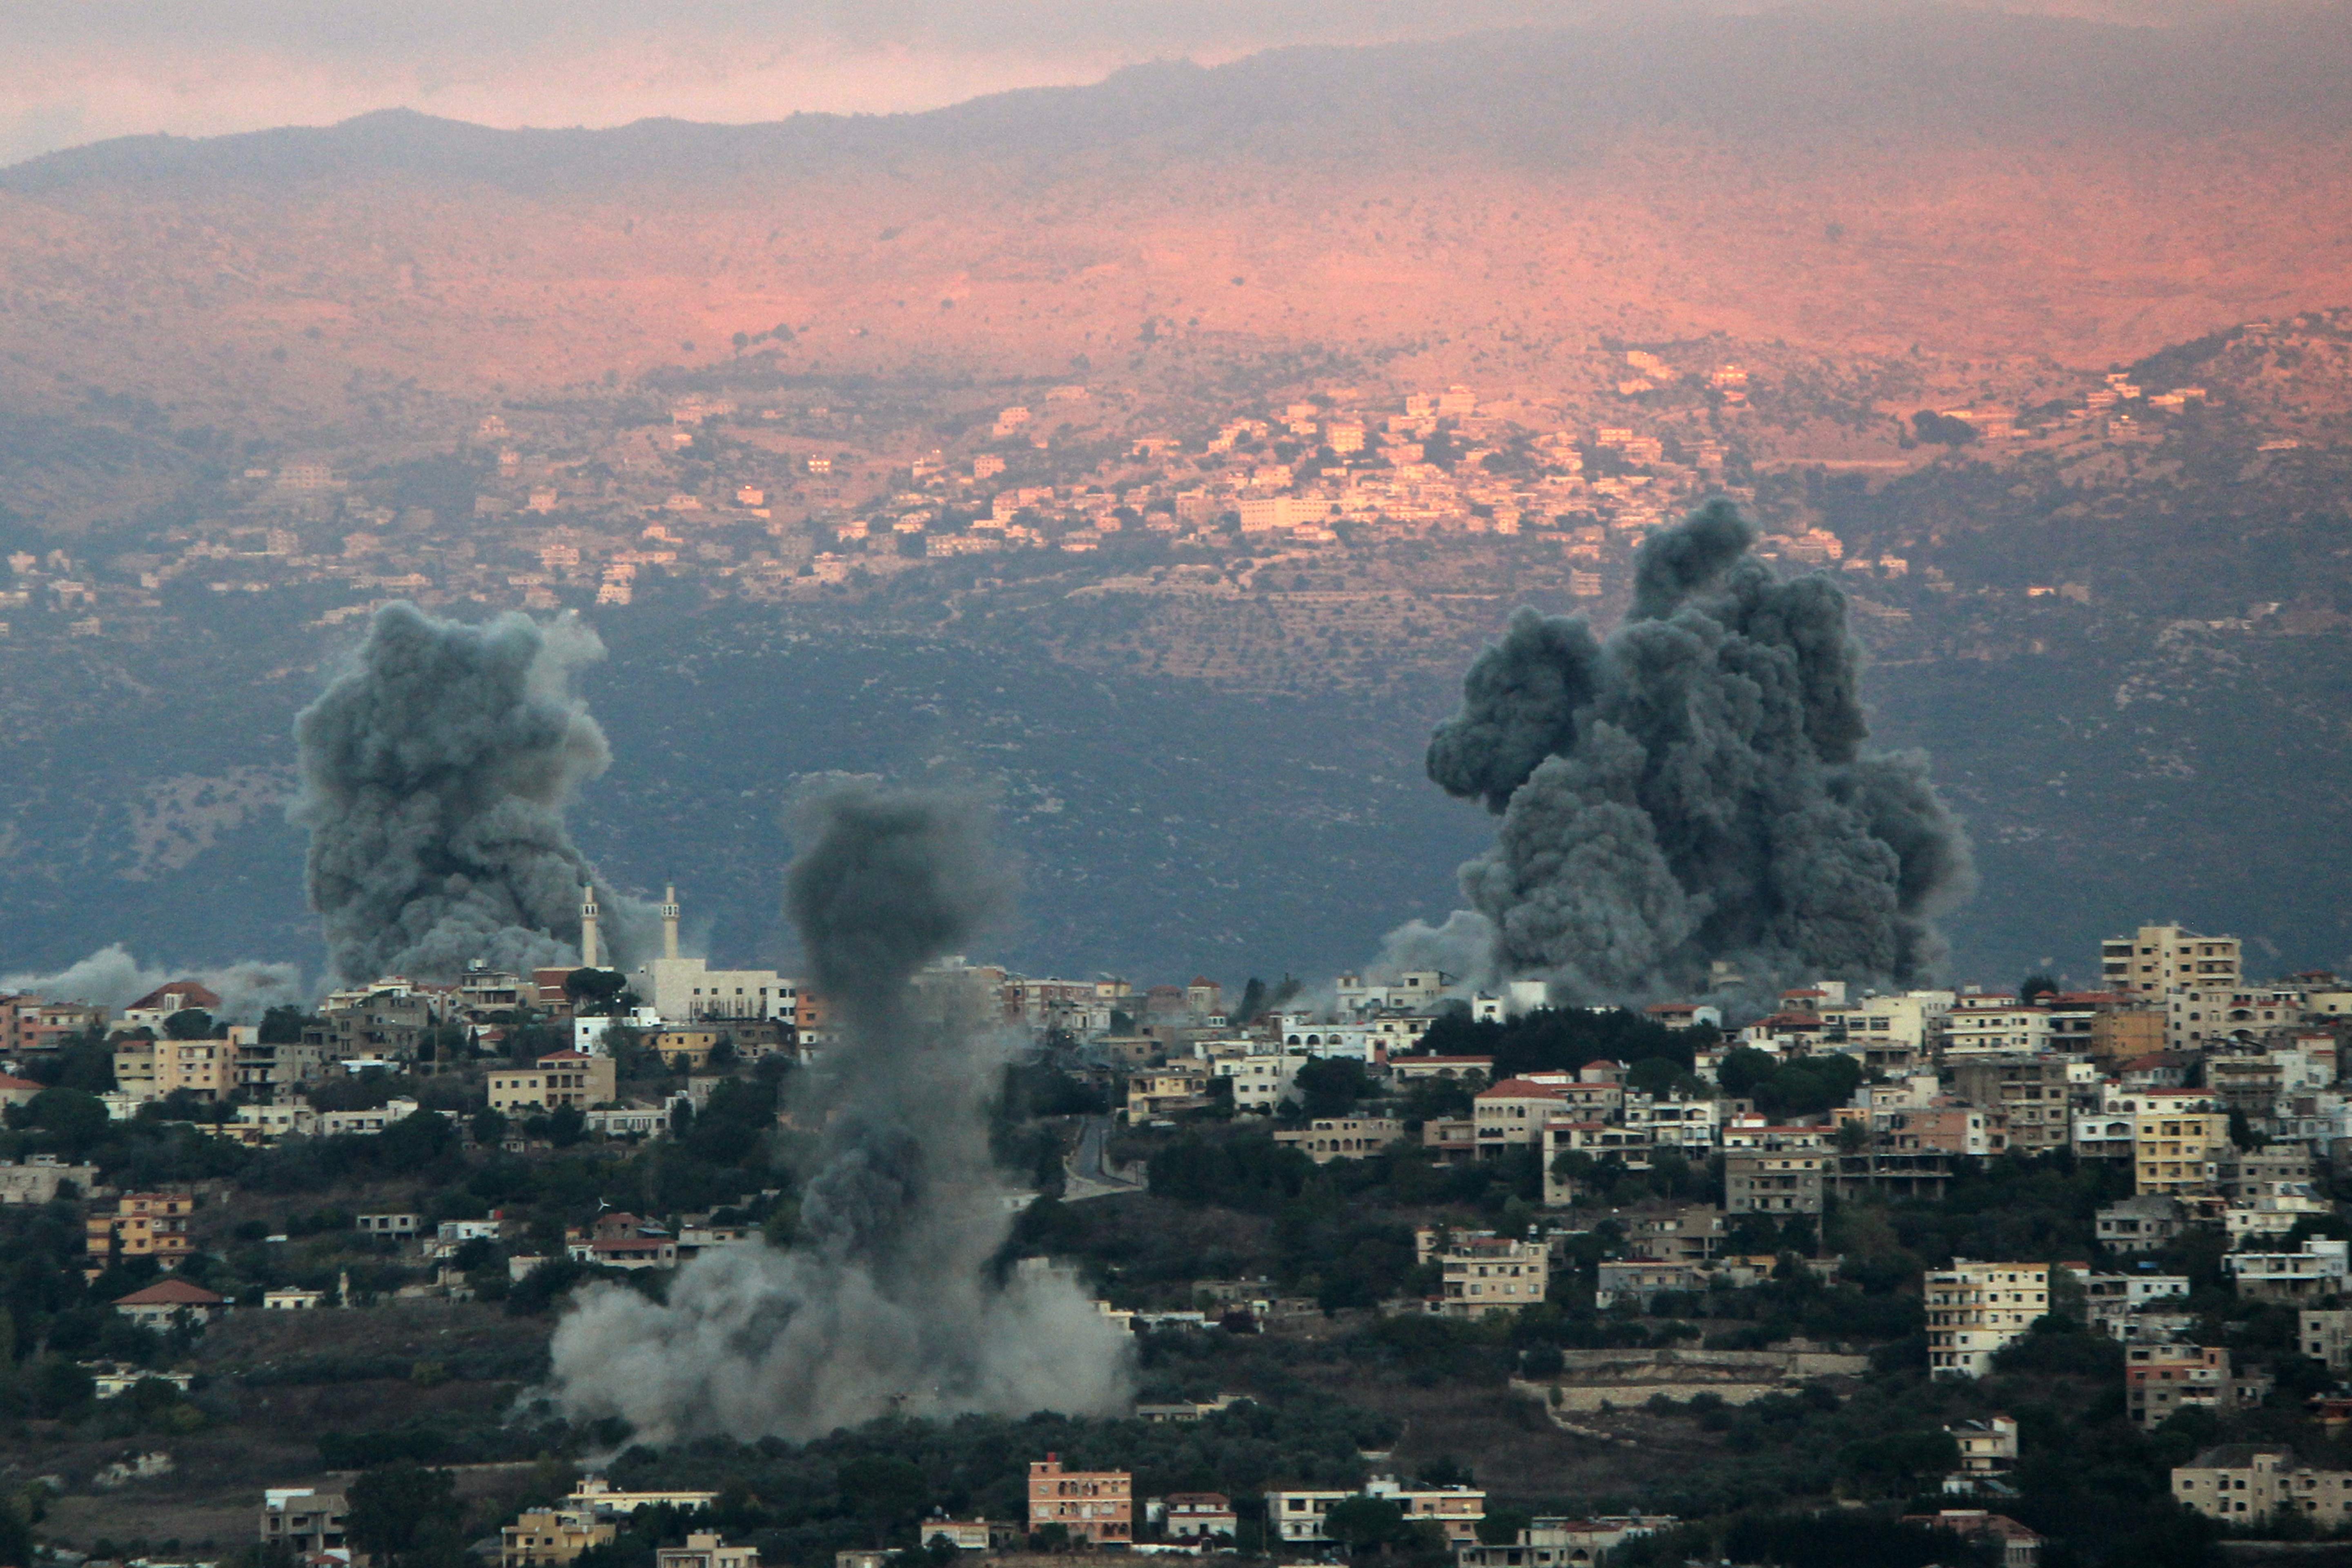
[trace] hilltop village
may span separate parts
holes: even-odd
[[[202,980],[178,980],[119,1008],[61,994],[5,998],[5,1247],[18,1516],[54,1561],[488,1561],[508,1568],[801,1563],[877,1568],[896,1553],[1235,1551],[1291,1561],[1356,1551],[1485,1568],[1535,1562],[1665,1562],[1771,1539],[1969,1554],[2028,1568],[2095,1527],[2119,1539],[2326,1535],[2352,1510],[2352,1326],[2339,1164],[2352,1131],[2338,1069],[2352,984],[2323,973],[2250,981],[2237,940],[2150,925],[2098,944],[2099,986],[1873,992],[1824,981],[1740,1014],[1744,984],[1636,1010],[1555,1007],[1538,981],[1483,992],[1436,971],[1245,986],[1025,977],[961,959],[933,966],[921,989],[980,1014],[1005,1066],[991,1134],[1014,1215],[1004,1266],[1072,1270],[1136,1346],[1142,1382],[1132,1419],[902,1422],[806,1445],[627,1447],[625,1431],[569,1426],[530,1391],[569,1293],[603,1279],[653,1293],[712,1253],[793,1244],[794,1079],[845,1046],[821,993],[791,976],[679,955],[673,896],[660,952],[626,970],[604,967],[590,904],[580,965],[433,982],[390,975],[239,1023]],[[1790,1510],[1821,1496],[1857,1505],[1832,1526]],[[2110,1459],[2086,1475],[2067,1456],[2092,1442]]]

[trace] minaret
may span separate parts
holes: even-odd
[[[663,957],[673,961],[678,957],[678,925],[679,910],[674,885],[667,885],[665,891],[665,898],[659,911],[663,928]]]
[[[600,967],[598,917],[600,913],[592,884],[582,889],[581,924],[582,929],[581,946],[583,966],[593,969]]]

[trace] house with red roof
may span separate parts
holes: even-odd
[[[194,1321],[204,1322],[229,1309],[228,1299],[184,1279],[169,1277],[116,1300],[112,1304],[114,1310],[145,1327],[168,1328],[184,1312]]]

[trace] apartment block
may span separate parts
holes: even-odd
[[[1057,1454],[1049,1454],[1044,1461],[1032,1461],[1029,1466],[1027,1526],[1033,1535],[1050,1525],[1063,1526],[1073,1542],[1082,1541],[1097,1546],[1111,1543],[1127,1544],[1133,1540],[1132,1474],[1120,1471],[1087,1472],[1065,1471]]]
[[[1440,1313],[1446,1316],[1474,1318],[1538,1304],[1548,1297],[1550,1250],[1542,1241],[1512,1239],[1489,1233],[1446,1232],[1424,1226],[1416,1232],[1417,1263],[1438,1262],[1441,1271]]]
[[[2238,1443],[2209,1449],[2170,1473],[2175,1500],[2221,1521],[2246,1526],[2286,1511],[2302,1513],[2323,1530],[2336,1528],[2352,1516],[2352,1471],[2321,1470],[2302,1464],[2291,1449]]]
[[[1932,1376],[1981,1376],[1990,1371],[1993,1353],[2028,1331],[2034,1321],[2048,1312],[2050,1265],[1955,1259],[1951,1268],[1927,1273],[1924,1290]]]
[[[2140,1194],[2209,1192],[2216,1184],[2221,1153],[2230,1147],[2227,1113],[2219,1110],[2189,1111],[2144,1107],[2134,1114],[2134,1152],[2136,1191]]]
[[[188,1219],[195,1205],[192,1193],[142,1193],[125,1194],[117,1200],[112,1214],[93,1211],[85,1220],[86,1249],[91,1268],[100,1269],[131,1258],[152,1257],[169,1269],[189,1255]]]
[[[541,1056],[529,1068],[494,1071],[488,1075],[488,1108],[510,1115],[533,1115],[569,1106],[583,1110],[612,1101],[616,1096],[616,1066],[611,1058],[568,1050]]]
[[[2241,944],[2238,938],[2204,936],[2176,925],[2143,926],[2133,935],[2110,938],[2102,943],[2102,978],[2105,990],[2157,997],[2170,990],[2193,986],[2234,989],[2242,984]]]
[[[1725,1161],[1726,1212],[1732,1215],[1764,1214],[1778,1215],[1817,1215],[1822,1213],[1826,1176],[1832,1158],[1822,1150],[1794,1150],[1731,1154]]]
[[[2005,1115],[2008,1148],[2028,1153],[2038,1153],[2068,1146],[2072,1135],[2068,1058],[2001,1053],[1950,1060],[1955,1095],[1970,1104]]]

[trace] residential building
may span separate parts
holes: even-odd
[[[1479,1090],[1473,1098],[1473,1116],[1478,1156],[1490,1157],[1507,1148],[1539,1146],[1545,1122],[1555,1116],[1567,1116],[1570,1107],[1561,1087],[1513,1077]]]
[[[2158,1251],[2168,1246],[2179,1236],[2186,1225],[2186,1211],[2179,1199],[2164,1192],[2120,1200],[2097,1211],[2096,1233],[2099,1243],[2116,1252],[2127,1254]]]
[[[1013,1544],[1018,1538],[1020,1531],[1011,1524],[992,1523],[984,1518],[957,1520],[936,1515],[922,1521],[917,1535],[921,1544],[928,1547],[943,1539],[961,1552],[985,1552],[999,1544]]]
[[[2208,937],[2176,925],[2143,926],[2133,935],[2110,938],[2102,943],[2102,977],[2105,990],[2155,998],[2172,989],[2197,986],[2238,987],[2242,981],[2241,942],[2235,937]]]
[[[1220,1493],[1174,1493],[1163,1500],[1160,1520],[1166,1534],[1172,1539],[1211,1540],[1221,1535],[1230,1538],[1238,1532],[1238,1520],[1230,1499]]]
[[[1954,1440],[1959,1455],[1961,1474],[1975,1476],[2000,1474],[2015,1468],[2020,1454],[2017,1421],[2008,1415],[1997,1414],[1982,1420],[1969,1419],[1942,1428]]]
[[[606,1213],[599,1215],[591,1228],[572,1227],[566,1234],[566,1255],[574,1261],[626,1269],[676,1267],[679,1260],[677,1240],[664,1226],[626,1213]]]
[[[414,1212],[362,1213],[355,1217],[354,1228],[362,1234],[406,1238],[417,1235],[422,1226],[421,1216]]]
[[[1460,1549],[1475,1542],[1477,1522],[1485,1517],[1485,1491],[1466,1487],[1415,1488],[1402,1485],[1392,1478],[1381,1477],[1369,1481],[1361,1490],[1283,1490],[1265,1494],[1269,1536],[1287,1546],[1328,1542],[1324,1523],[1333,1505],[1359,1497],[1374,1497],[1395,1502],[1410,1521],[1428,1520],[1438,1524],[1451,1544]]]
[[[2347,1253],[2352,1253],[2352,1244],[2340,1239],[2307,1237],[2296,1253],[2233,1252],[2222,1255],[2223,1270],[2234,1277],[2239,1296],[2245,1299],[2304,1302],[2317,1302],[2342,1293],[2347,1288]]]
[[[619,1526],[609,1518],[600,1518],[586,1510],[540,1509],[522,1511],[514,1522],[503,1526],[500,1532],[499,1568],[566,1568],[591,1546],[610,1544],[617,1536]]]
[[[1095,1546],[1130,1543],[1133,1538],[1132,1477],[1126,1471],[1079,1472],[1065,1471],[1057,1454],[1049,1454],[1045,1459],[1029,1464],[1027,1524],[1032,1535],[1051,1525],[1061,1526],[1074,1542],[1082,1541]]]
[[[2000,1543],[2000,1568],[2037,1568],[2042,1539],[2035,1531],[2007,1516],[1980,1510],[1945,1510],[1930,1514],[1902,1516],[1902,1522],[1946,1530],[1969,1538],[1988,1537]]]
[[[1953,993],[1946,991],[1914,991],[1896,995],[1873,995],[1853,1002],[1823,1004],[1820,1016],[1822,1022],[1849,1047],[1862,1047],[1865,1068],[1874,1067],[1883,1071],[1900,1071],[1928,1051],[1940,1034],[1943,1019],[1958,1000]]]
[[[1949,1269],[1927,1272],[1924,1280],[1931,1376],[1984,1376],[1996,1352],[2027,1332],[2034,1321],[2048,1312],[2050,1265],[2005,1262],[1973,1262],[1957,1258]]]
[[[1442,1284],[1437,1309],[1444,1316],[1475,1318],[1540,1303],[1547,1298],[1550,1249],[1541,1241],[1507,1238],[1489,1232],[1454,1232],[1423,1226],[1416,1231],[1416,1262],[1423,1265],[1434,1261],[1440,1266]]]
[[[203,1322],[228,1309],[227,1299],[182,1279],[166,1279],[115,1300],[111,1304],[116,1311],[142,1326],[160,1329],[171,1327],[184,1313],[189,1321]]]
[[[1950,1058],[1954,1094],[1968,1103],[2003,1114],[2007,1120],[2006,1137],[2009,1149],[2031,1154],[2067,1147],[2071,1136],[2069,1058],[1987,1052],[1978,1056]]]
[[[2142,1194],[2163,1193],[2176,1194],[2210,1191],[2216,1182],[2221,1152],[2230,1146],[2228,1115],[2221,1110],[2187,1111],[2144,1108],[2135,1114],[2134,1152],[2137,1192]]]
[[[2080,1276],[2084,1290],[2086,1317],[2089,1325],[2118,1339],[2128,1338],[2126,1328],[2158,1303],[2178,1303],[2189,1294],[2189,1283],[2186,1276],[2148,1272],[2092,1273]]]
[[[1726,1210],[1727,1214],[1819,1215],[1823,1209],[1825,1178],[1834,1158],[1822,1150],[1730,1154],[1725,1160]]]
[[[344,1549],[348,1504],[343,1494],[319,1492],[310,1489],[275,1489],[266,1490],[259,1515],[257,1539],[263,1549],[284,1548],[297,1562]]]
[[[2143,1430],[2151,1430],[2179,1409],[2199,1406],[2223,1412],[2237,1407],[2230,1352],[2225,1348],[2160,1342],[2133,1344],[2126,1347],[2126,1388],[2128,1415]]]
[[[1270,1115],[1295,1089],[1297,1071],[1313,1058],[1304,1054],[1286,1052],[1279,1054],[1225,1056],[1210,1062],[1212,1075],[1231,1080],[1234,1107],[1237,1111]]]
[[[711,1506],[717,1500],[717,1491],[695,1490],[621,1490],[614,1489],[601,1475],[583,1478],[572,1492],[561,1500],[567,1509],[586,1510],[599,1514],[633,1513],[639,1508],[665,1504],[684,1512]]]
[[[118,1198],[110,1214],[93,1210],[85,1219],[86,1250],[92,1270],[133,1258],[154,1257],[166,1269],[173,1268],[189,1254],[188,1218],[195,1206],[193,1193],[133,1193]]]
[[[2324,1363],[2330,1372],[2340,1375],[2352,1369],[2352,1310],[2335,1308],[2327,1309],[2305,1309],[2299,1313],[2300,1331],[2299,1342],[2304,1355]]]
[[[2302,1010],[2301,994],[2288,988],[2251,988],[2235,982],[2223,984],[2191,984],[2166,992],[2167,1046],[2175,1050],[2201,1048],[2210,1043],[2289,1027],[2300,1020]]]
[[[2171,1470],[2173,1496],[2178,1502],[2228,1524],[2251,1525],[2269,1521],[2283,1511],[2301,1512],[2324,1531],[2336,1528],[2352,1517],[2352,1471],[2317,1469],[2303,1465],[2290,1448],[2234,1443],[2205,1450],[2187,1464]]]
[[[511,1116],[536,1115],[568,1106],[583,1110],[614,1100],[616,1096],[616,1067],[612,1058],[563,1049],[542,1056],[528,1067],[493,1071],[488,1075],[488,1108]]]
[[[2022,1005],[2015,997],[1963,997],[1942,1018],[1942,1054],[1948,1062],[1989,1056],[2007,1057],[2035,1055],[2048,1048],[2049,1013],[2042,1006]]]
[[[1508,1544],[1467,1543],[1455,1548],[1455,1568],[1589,1568],[1627,1541],[1675,1529],[1681,1521],[1670,1514],[1575,1519],[1538,1517],[1518,1531]]]
[[[1206,1066],[1172,1065],[1135,1073],[1128,1079],[1126,1107],[1129,1121],[1132,1126],[1183,1111],[1202,1109],[1210,1104],[1209,1086],[1213,1075]]]
[[[124,1037],[113,1043],[112,1060],[118,1089],[137,1103],[146,1103],[183,1091],[207,1101],[224,1099],[236,1085],[236,1048],[227,1037],[194,1040]]]
[[[761,1568],[758,1548],[749,1545],[727,1545],[719,1532],[690,1531],[684,1545],[657,1548],[656,1568]]]
[[[1403,1123],[1398,1120],[1380,1118],[1327,1118],[1312,1120],[1306,1129],[1276,1131],[1273,1141],[1279,1146],[1296,1147],[1319,1165],[1338,1159],[1357,1160],[1391,1149],[1404,1142]]]
[[[98,1181],[98,1167],[60,1163],[54,1155],[36,1155],[18,1162],[0,1162],[0,1205],[42,1205],[55,1200],[69,1186],[74,1196],[86,1196]]]

